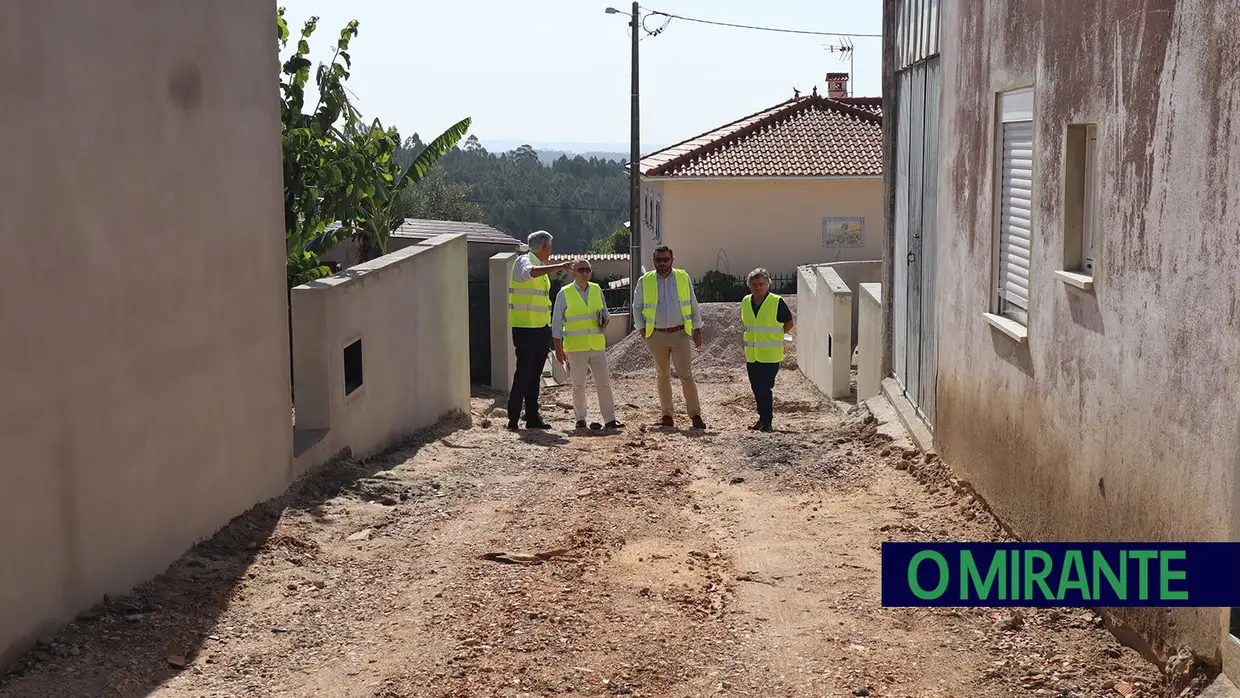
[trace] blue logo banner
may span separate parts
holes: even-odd
[[[882,606],[895,607],[1240,607],[1240,542],[1151,543],[1062,543],[884,542],[881,551],[881,582]]]

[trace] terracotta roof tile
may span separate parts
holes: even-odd
[[[882,175],[882,98],[827,98],[818,95],[793,99],[644,157],[640,164],[643,176],[736,177],[776,176],[789,177],[876,176]]]

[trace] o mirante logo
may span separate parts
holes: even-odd
[[[1090,607],[1147,606],[1240,607],[1240,543],[887,543],[882,544],[882,606],[1031,606],[1073,606]]]

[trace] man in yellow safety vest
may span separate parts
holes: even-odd
[[[773,390],[780,365],[784,357],[784,336],[795,325],[793,316],[785,301],[778,295],[769,292],[771,277],[764,268],[757,268],[749,273],[747,281],[751,292],[741,302],[741,318],[744,331],[744,352],[750,385],[755,398],[759,420],[749,428],[767,432],[772,431],[773,411]]]
[[[525,408],[524,418],[528,428],[546,429],[551,427],[540,417],[538,400],[543,372],[551,345],[551,322],[550,273],[571,268],[573,263],[547,264],[553,246],[550,232],[539,230],[528,237],[529,254],[517,257],[510,275],[508,293],[508,315],[516,361],[508,403],[508,429],[518,430],[521,408]]]
[[[697,299],[688,272],[672,267],[674,259],[672,250],[664,244],[655,248],[653,257],[655,271],[644,273],[634,291],[634,307],[632,315],[635,330],[643,332],[656,365],[658,390],[662,413],[661,426],[674,427],[674,409],[670,370],[673,363],[681,384],[687,410],[695,429],[707,428],[701,416],[699,396],[692,372],[692,355],[690,339],[698,349],[702,346],[702,319]]]
[[[598,395],[599,407],[606,425],[590,424],[590,429],[616,429],[624,427],[616,418],[615,404],[610,382],[604,331],[610,322],[610,317],[599,285],[590,281],[592,266],[588,260],[582,258],[575,261],[573,269],[573,283],[562,287],[557,295],[553,310],[552,329],[556,360],[560,363],[568,365],[573,392],[573,404],[578,430],[587,427],[588,405],[586,395],[587,373],[593,374]]]

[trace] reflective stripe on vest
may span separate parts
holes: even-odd
[[[575,282],[560,289],[560,293],[565,298],[565,312],[561,346],[565,352],[577,352],[603,350],[606,346],[604,331],[599,325],[599,316],[604,308],[604,304],[600,285],[590,282],[588,288],[588,303],[582,299],[579,288]]]
[[[782,363],[784,352],[784,336],[783,326],[777,320],[781,296],[768,292],[756,316],[753,311],[751,294],[742,299],[741,316],[744,332],[744,349],[746,362],[775,363]]]
[[[521,283],[515,282],[515,263],[509,279],[508,300],[508,316],[510,328],[539,328],[548,326],[551,320],[550,281],[549,275],[544,275]],[[537,266],[542,264],[531,251],[528,255],[531,265]]]
[[[657,279],[657,272],[652,271],[642,275],[642,312],[645,328],[645,337],[651,336],[655,330],[656,312],[659,299],[659,293]],[[688,272],[680,269],[672,269],[676,280],[677,294],[685,332],[691,335],[693,330],[692,321],[691,281]]]

